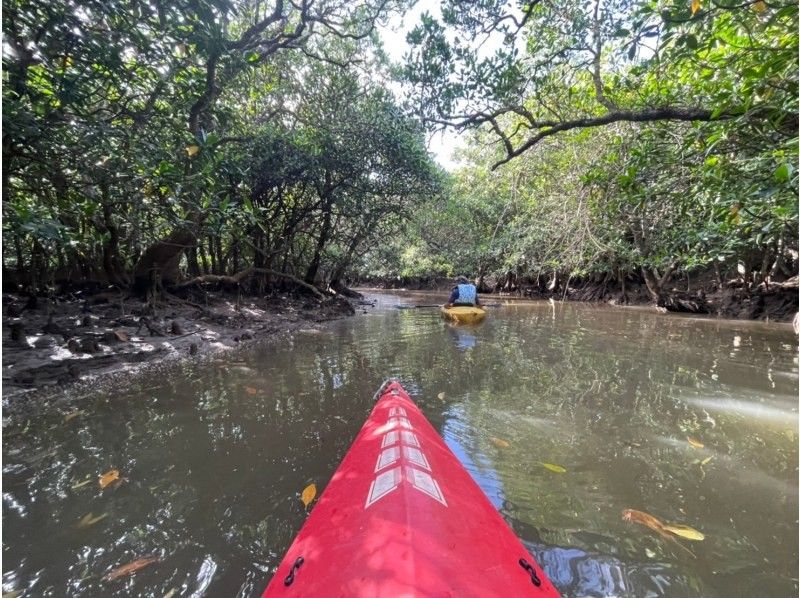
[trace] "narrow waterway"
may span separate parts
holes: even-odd
[[[382,295],[372,312],[294,335],[279,344],[248,348],[227,358],[166,368],[131,385],[99,386],[94,392],[52,403],[45,412],[5,426],[3,441],[3,591],[26,596],[259,596],[306,515],[299,493],[312,481],[322,490],[372,407],[372,395],[386,377],[399,377],[448,444],[566,596],[790,596],[798,593],[798,341],[790,327],[692,318],[600,306],[533,302],[494,308],[482,326],[460,328],[442,322],[436,309],[396,309],[395,304],[417,302],[420,297]],[[705,535],[704,541],[663,537],[647,527],[622,519],[624,509],[637,509],[666,522],[690,526]],[[109,581],[102,578],[119,566],[147,557],[159,557],[133,574]],[[101,489],[97,476],[117,469],[121,478]]]

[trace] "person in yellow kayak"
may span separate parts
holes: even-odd
[[[448,301],[445,307],[448,308],[456,306],[481,306],[477,293],[477,289],[475,285],[470,283],[466,276],[460,276],[456,279],[457,285],[452,290]]]

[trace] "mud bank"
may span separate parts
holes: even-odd
[[[278,295],[258,298],[220,292],[207,294],[203,305],[172,297],[153,305],[142,303],[118,293],[48,299],[3,294],[2,375],[4,408],[20,396],[93,382],[100,376],[135,373],[151,364],[186,359],[201,359],[242,345],[274,338],[285,332],[317,328],[321,323],[354,314],[357,307],[365,307],[363,302],[336,297],[324,300]]]

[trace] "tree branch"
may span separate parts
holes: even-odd
[[[577,119],[555,123],[533,123],[540,131],[521,145],[509,151],[508,146],[503,139],[507,156],[492,166],[493,170],[506,163],[530,149],[543,139],[561,132],[578,128],[586,128],[602,126],[617,122],[650,122],[666,120],[685,121],[703,121],[722,120],[735,116],[730,113],[716,115],[710,110],[702,108],[668,107],[654,108],[637,111],[626,110],[622,111],[614,111],[602,116]]]
[[[251,267],[230,276],[209,274],[196,277],[171,287],[174,290],[180,290],[192,286],[207,283],[221,283],[234,285],[238,285],[252,276],[258,274],[265,274],[285,278],[290,280],[295,284],[304,288],[310,291],[322,301],[327,297],[318,289],[314,286],[290,274],[266,268],[258,267]]]

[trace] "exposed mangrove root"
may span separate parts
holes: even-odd
[[[253,276],[259,274],[264,274],[284,278],[289,280],[293,283],[309,291],[321,300],[325,300],[326,296],[316,287],[292,275],[267,268],[259,267],[252,267],[241,271],[233,275],[219,275],[209,274],[198,276],[187,281],[172,286],[171,290],[175,291],[198,285],[209,283],[219,283],[238,286],[243,282]]]

